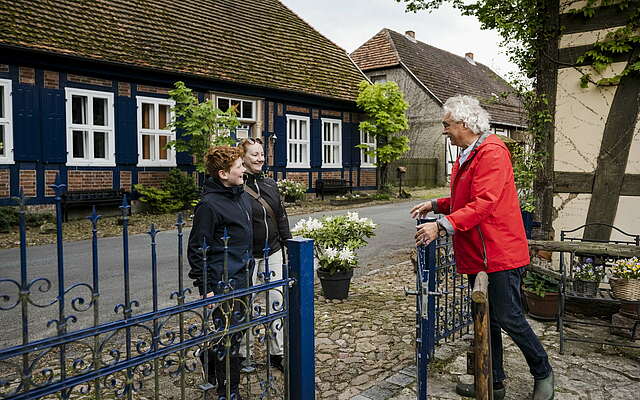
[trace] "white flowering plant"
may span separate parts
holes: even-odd
[[[632,258],[624,259],[617,260],[615,264],[611,267],[611,271],[612,275],[616,278],[625,279],[629,280],[640,279],[640,260],[637,256]]]
[[[355,255],[355,250],[366,245],[368,239],[374,236],[376,226],[370,218],[360,218],[357,212],[336,216],[325,216],[319,219],[312,218],[300,220],[291,231],[295,235],[313,239],[315,243],[316,257],[319,262],[321,269],[332,274],[338,271],[348,270],[357,266],[357,259]]]
[[[307,189],[306,185],[302,183],[296,182],[292,180],[283,179],[276,182],[280,195],[288,202],[292,200],[295,201],[303,199]]]

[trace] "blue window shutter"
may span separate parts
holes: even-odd
[[[342,163],[344,167],[349,167],[352,165],[353,157],[352,146],[354,146],[353,137],[353,133],[352,124],[343,122],[341,135],[342,141],[341,145],[342,155]]]
[[[310,146],[311,146],[310,151],[311,155],[310,162],[310,166],[313,168],[321,167],[322,163],[322,123],[320,119],[311,119]]]
[[[39,110],[39,103],[37,98],[38,92],[34,86],[17,84],[12,91],[12,100],[14,119],[14,160],[19,161],[36,161],[40,160],[41,139],[39,121],[37,117]]]
[[[176,155],[176,163],[182,165],[193,165],[192,161],[193,159],[192,155],[188,152],[177,152]],[[183,132],[182,130],[178,130],[176,134],[176,138],[178,139],[187,140],[187,142],[190,138],[190,136],[183,136]]]
[[[129,97],[117,96],[115,100],[116,136],[116,162],[119,164],[137,164],[138,159],[137,138],[137,108],[135,100]]]
[[[45,89],[42,89],[43,96],[42,109],[42,134],[44,157],[44,162],[51,163],[62,163],[66,162],[66,131],[65,108],[65,96],[63,90],[55,89]]]
[[[286,118],[283,116],[276,116],[274,121],[276,137],[277,137],[275,147],[275,165],[279,167],[286,167],[287,163],[287,135]]]

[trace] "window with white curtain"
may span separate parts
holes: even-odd
[[[0,79],[0,164],[13,164],[13,139],[12,126],[12,102],[11,100],[12,84],[11,80]]]
[[[175,150],[166,148],[167,143],[175,139],[175,133],[170,127],[173,115],[171,109],[175,103],[173,100],[165,99],[137,96],[138,142],[138,165],[143,166],[176,166],[175,154]]]
[[[341,120],[335,119],[328,119],[322,118],[322,167],[342,167],[342,153],[341,149],[342,145],[341,136],[342,128],[342,124]]]
[[[65,88],[66,106],[67,138],[67,165],[82,166],[115,166],[115,141],[114,118],[114,97],[113,93],[71,88]]]
[[[376,143],[375,136],[369,132],[360,131],[360,144],[367,146],[369,150],[376,150]],[[361,156],[361,167],[375,167],[376,157],[369,155],[365,153],[365,149],[360,148]]]
[[[310,159],[310,135],[309,131],[310,127],[310,118],[308,117],[292,115],[286,115],[287,123],[287,167],[308,168],[310,167],[309,161]]]

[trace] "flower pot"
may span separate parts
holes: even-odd
[[[327,299],[347,299],[349,292],[350,282],[353,275],[353,270],[341,271],[331,275],[321,269],[317,269],[317,273],[321,283],[323,296]]]
[[[611,287],[612,293],[614,297],[622,300],[631,301],[640,301],[640,279],[628,279],[612,278],[609,280]]]
[[[557,292],[546,293],[544,297],[541,297],[530,291],[525,289],[523,290],[526,302],[527,302],[528,314],[535,319],[544,320],[553,320],[557,319],[558,313],[559,297],[559,293]]]
[[[573,287],[575,294],[580,296],[591,297],[597,297],[599,285],[599,281],[589,281],[577,279],[573,283]]]

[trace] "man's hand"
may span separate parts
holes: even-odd
[[[206,296],[207,298],[211,297],[214,297],[215,295],[215,293],[214,292],[210,292],[209,293],[208,292]],[[212,308],[214,308],[214,304],[209,304],[211,305],[206,306],[211,309]]]
[[[418,205],[417,205],[411,209],[410,213],[412,218],[417,218],[421,216],[426,216],[428,212],[432,211],[432,206],[431,201],[427,201]]]
[[[417,232],[415,236],[416,242],[416,246],[423,245],[427,245],[438,237],[439,229],[439,225],[435,222],[429,222],[417,226]]]

